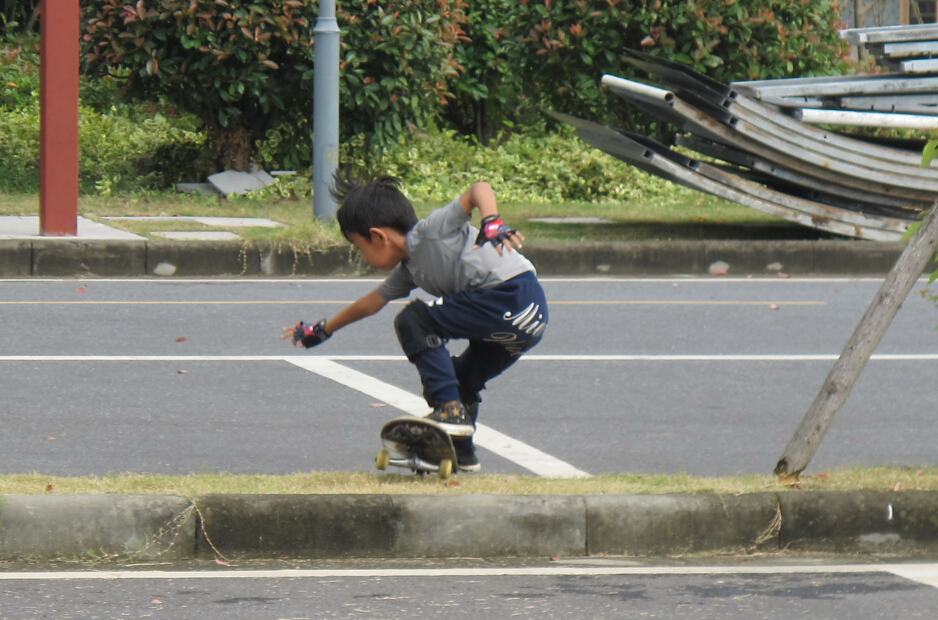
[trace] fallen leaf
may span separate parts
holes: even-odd
[[[830,475],[826,473],[820,473],[817,475],[817,479],[822,482],[826,482],[830,479]]]
[[[371,405],[370,406],[374,408],[379,408],[387,406],[385,403],[371,403]]]
[[[781,272],[777,274],[779,278],[790,278],[790,275]]]
[[[47,484],[45,488],[45,492],[52,492],[54,489],[54,485],[50,484]]]
[[[230,566],[232,562],[222,560],[218,558],[215,558],[215,562],[217,565],[226,566]]]
[[[75,290],[76,293],[86,293],[87,291],[88,290],[84,287],[81,287]]]
[[[47,440],[52,441],[56,440],[56,437],[49,436],[51,437],[47,437]]]
[[[162,605],[163,603],[162,601],[158,599],[155,599],[151,601],[151,604],[156,605]]]
[[[453,480],[447,483],[447,486],[454,487],[462,486],[461,485],[461,483],[457,481]]]
[[[550,561],[554,562],[559,561],[561,560],[561,556],[551,556],[550,559]]]
[[[179,370],[178,369],[177,374],[188,374],[189,371],[187,370]]]
[[[776,304],[770,304],[769,308],[772,310],[778,310],[779,308],[780,307]]]
[[[184,342],[188,339],[185,337],[178,337],[176,340],[176,342]]]
[[[901,481],[898,481],[895,485],[893,489],[893,491],[899,492],[902,482],[901,484]]]

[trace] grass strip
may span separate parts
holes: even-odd
[[[0,476],[0,494],[169,494],[187,496],[214,494],[500,494],[519,495],[564,494],[578,495],[700,493],[741,494],[766,492],[875,490],[880,491],[938,491],[938,466],[921,468],[889,467],[839,469],[811,475],[803,475],[796,485],[781,484],[776,476],[697,477],[689,475],[603,474],[584,479],[554,479],[531,476],[483,474],[459,475],[442,482],[434,476],[337,472],[319,472],[278,475],[193,474],[189,475],[118,474],[81,477],[59,477],[33,473]]]
[[[501,214],[530,241],[586,241],[700,239],[818,238],[818,231],[778,219],[753,209],[681,188],[675,188],[673,195],[614,203],[565,202],[561,203],[499,203]],[[285,224],[282,228],[233,229],[245,240],[277,242],[296,247],[317,249],[346,243],[334,223],[314,221],[312,200],[306,199],[280,199],[261,201],[243,197],[228,199],[212,196],[185,195],[167,191],[115,196],[80,196],[78,210],[80,215],[135,234],[153,238],[152,232],[171,230],[232,230],[182,222],[162,222],[101,219],[107,217],[161,216],[244,217],[263,217]],[[0,215],[39,215],[39,195],[26,194],[16,195],[0,194]],[[529,221],[533,218],[570,218],[600,218],[603,223],[548,223]],[[421,218],[444,203],[440,202],[415,202],[416,211]]]

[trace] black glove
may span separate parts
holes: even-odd
[[[326,332],[325,326],[326,324],[326,319],[322,319],[317,323],[313,325],[302,322],[299,322],[294,329],[293,334],[293,342],[295,346],[298,343],[308,349],[320,344],[332,336]]]
[[[475,242],[475,246],[479,247],[483,245],[487,242],[491,242],[496,248],[506,243],[506,241],[516,234],[516,231],[506,225],[499,215],[496,214],[482,219],[480,231]]]

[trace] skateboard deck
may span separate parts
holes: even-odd
[[[451,437],[434,421],[416,417],[407,417],[391,420],[383,426],[380,435],[384,448],[375,459],[376,468],[383,471],[392,466],[410,469],[413,472],[423,474],[429,472],[437,473],[440,479],[446,479],[452,474],[456,463],[456,456]]]

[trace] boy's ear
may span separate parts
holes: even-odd
[[[387,243],[388,239],[387,233],[384,229],[375,227],[368,230],[371,237],[371,242],[374,243],[379,240],[383,243]]]

